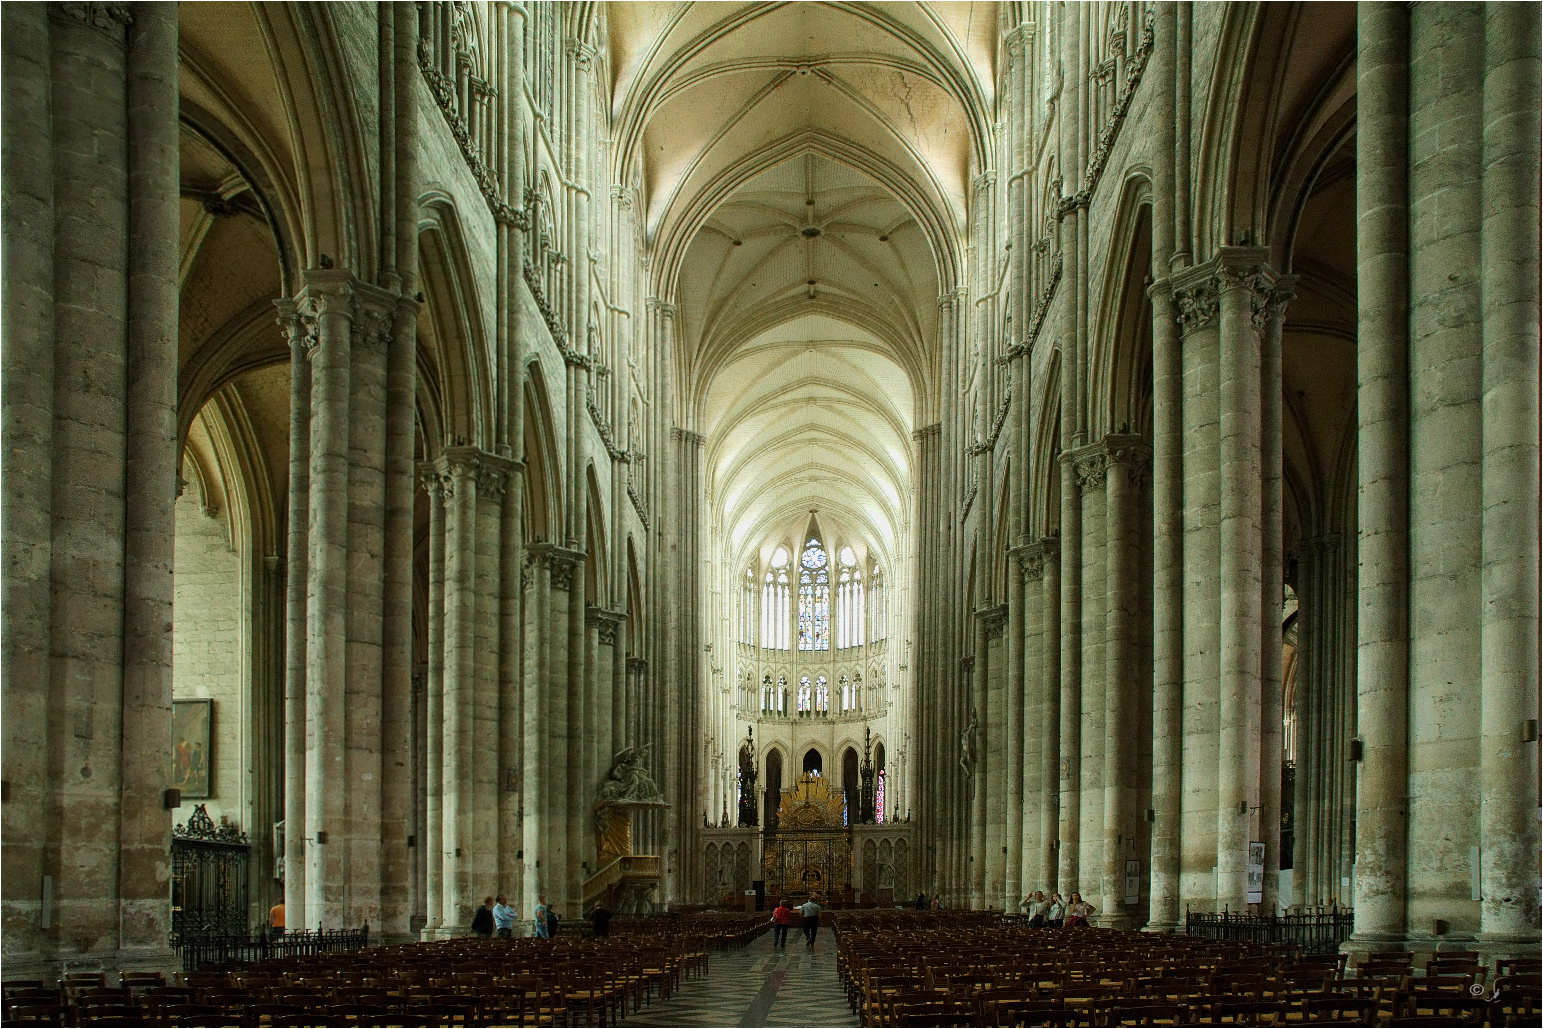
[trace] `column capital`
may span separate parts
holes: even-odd
[[[941,423],[934,423],[913,431],[912,438],[914,442],[921,444],[931,437],[937,437],[941,435]]]
[[[645,303],[646,309],[663,318],[673,319],[677,313],[676,305],[656,297],[647,297]]]
[[[1005,603],[988,608],[980,609],[974,612],[976,618],[983,624],[986,641],[1001,638],[1004,634],[1008,613],[1008,607]]]
[[[1210,269],[1204,267],[1190,270],[1169,280],[1172,298],[1176,311],[1181,334],[1188,335],[1206,328],[1214,323],[1219,311],[1219,296],[1216,283]]]
[[[1144,480],[1150,469],[1152,456],[1151,450],[1140,436],[1129,434],[1109,434],[1095,445],[1103,448],[1108,473],[1120,472],[1126,475],[1130,484],[1139,486]]]
[[[1040,581],[1043,576],[1046,562],[1057,558],[1059,553],[1059,539],[1055,537],[1046,537],[1036,540],[1022,543],[1009,551],[1019,563],[1023,577],[1029,581]]]
[[[574,63],[579,70],[587,73],[592,68],[594,59],[598,52],[596,48],[576,38],[570,37],[564,40],[564,52]]]
[[[129,3],[83,2],[63,2],[52,5],[56,19],[67,24],[72,23],[96,31],[122,48],[127,49],[127,31],[133,20]]]
[[[680,427],[672,427],[670,431],[671,439],[697,446],[704,446],[707,441],[705,436],[692,430]]]
[[[1063,452],[1060,460],[1071,465],[1078,482],[1080,492],[1084,495],[1104,487],[1108,464],[1108,455],[1101,443],[1096,443]]]

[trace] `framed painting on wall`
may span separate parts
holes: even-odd
[[[189,799],[203,799],[211,797],[212,739],[212,700],[173,701],[171,786],[181,791],[181,797]]]

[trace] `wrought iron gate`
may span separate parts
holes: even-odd
[[[202,804],[198,804],[186,825],[175,825],[172,835],[172,879],[171,883],[172,933],[171,944],[176,948],[202,937],[244,935],[248,927],[248,877],[250,848],[246,835],[234,826],[227,824],[215,825]]]

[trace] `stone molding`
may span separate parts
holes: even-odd
[[[1172,300],[1177,313],[1176,318],[1182,335],[1188,335],[1206,328],[1214,323],[1219,313],[1219,295],[1214,281],[1206,278],[1191,283],[1175,284],[1172,288]]]
[[[129,3],[79,2],[64,2],[53,5],[56,19],[67,24],[71,22],[94,31],[108,39],[122,49],[127,50],[127,31],[133,20]]]
[[[585,558],[584,552],[561,547],[554,544],[541,542],[527,545],[522,566],[522,582],[525,589],[534,584],[534,570],[543,564],[548,566],[552,588],[572,591],[575,573],[581,568]]]
[[[503,497],[510,476],[519,469],[516,462],[483,451],[479,448],[470,446],[445,447],[439,457],[419,464],[420,483],[428,493],[443,500],[455,496],[457,484],[470,478],[478,493],[491,499]]]
[[[1008,552],[1019,562],[1022,575],[1026,581],[1041,581],[1047,561],[1054,560],[1059,554],[1059,539],[1055,537],[1048,537],[1035,541],[1021,544]]]
[[[1110,434],[1094,446],[1101,447],[1106,457],[1106,473],[1125,474],[1131,486],[1139,487],[1145,482],[1151,467],[1151,450],[1139,436],[1120,434]]]
[[[671,440],[698,446],[704,446],[706,442],[706,436],[691,430],[679,427],[671,427],[670,432]]]
[[[993,607],[977,610],[974,616],[983,623],[985,637],[988,642],[1003,637],[1008,616],[1008,605],[1000,604]]]
[[[919,444],[924,443],[928,438],[941,436],[941,424],[940,421],[913,431],[912,436],[913,441]]]
[[[599,644],[607,646],[614,646],[617,640],[619,631],[626,620],[625,612],[614,611],[594,605],[587,605],[585,611],[586,625],[593,625],[598,627]]]
[[[1100,444],[1096,443],[1065,452],[1061,456],[1062,461],[1070,464],[1078,481],[1080,493],[1084,495],[1104,487],[1106,476],[1108,456]]]

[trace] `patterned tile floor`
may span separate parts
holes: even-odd
[[[786,949],[772,949],[772,933],[766,933],[741,950],[712,953],[707,978],[685,980],[680,991],[667,1002],[657,1002],[626,1018],[623,1027],[770,1027],[858,1026],[858,1021],[851,1010],[835,970],[835,942],[828,927],[820,931],[814,951],[808,949],[799,930],[792,931]]]

